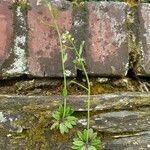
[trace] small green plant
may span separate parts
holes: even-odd
[[[97,134],[98,133],[94,133],[93,130],[94,129],[88,129],[90,130],[84,129],[83,133],[80,132],[80,130],[77,134],[77,136],[75,139],[74,137],[72,149],[79,150],[99,150],[101,143],[102,142],[98,139]],[[89,140],[87,144],[87,141],[87,133],[89,137]]]
[[[53,113],[54,122],[52,126],[51,125],[51,129],[59,129],[61,134],[68,133],[69,131],[69,129],[73,128],[73,125],[76,125],[77,118],[73,116],[72,117],[73,111],[70,107],[67,106],[65,110],[63,109],[65,108],[61,105],[60,107],[59,105],[59,109]],[[65,111],[65,116],[63,116],[64,111]]]
[[[74,38],[72,38],[71,34],[67,31],[63,36],[63,40],[64,48],[65,46],[69,48],[75,53],[75,57],[74,61],[73,61],[76,67],[80,70],[82,70],[86,78],[87,87],[77,82],[73,81],[71,82],[75,84],[76,84],[81,87],[85,89],[87,92],[87,129],[84,130],[83,133],[79,132],[77,138],[74,138],[74,140],[73,144],[72,149],[83,150],[99,150],[101,145],[99,144],[101,143],[100,139],[97,138],[97,134],[93,132],[93,129],[90,129],[90,103],[91,91],[89,78],[87,73],[85,61],[83,57],[83,53],[84,47],[85,42],[83,40],[80,45],[79,50],[76,47],[75,41]]]
[[[51,127],[51,129],[55,129],[53,128],[59,129],[61,134],[67,133],[69,130],[70,129],[74,127],[72,126],[77,124],[76,123],[77,119],[73,116],[72,117],[73,111],[68,105],[67,107],[67,98],[68,94],[67,85],[67,76],[70,75],[70,71],[68,70],[66,70],[65,66],[66,60],[67,62],[68,54],[66,52],[66,47],[64,47],[62,39],[62,35],[58,24],[57,21],[58,12],[56,7],[53,7],[51,1],[47,0],[43,0],[44,3],[47,7],[50,13],[51,17],[52,24],[44,23],[50,27],[52,27],[56,30],[58,37],[59,44],[60,46],[61,60],[63,76],[63,93],[62,91],[63,99],[63,105],[60,106],[57,111],[54,112],[53,117],[53,123]],[[38,2],[39,4],[39,1]]]

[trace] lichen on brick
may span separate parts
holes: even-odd
[[[15,11],[15,17],[16,15],[15,24],[15,34],[13,43],[13,47],[11,49],[10,58],[13,57],[13,61],[9,67],[4,69],[3,70],[3,76],[11,76],[25,74],[27,69],[26,50],[27,33],[27,29],[25,17],[25,13],[24,12],[21,8],[21,6],[17,6],[16,10]]]
[[[126,33],[126,32],[121,30],[117,27],[119,27],[119,24],[117,20],[113,17],[110,18],[112,24],[111,29],[112,32],[113,30],[114,38],[113,36],[113,41],[118,44],[118,47],[120,47],[122,43],[124,43],[125,40],[126,42],[126,36],[127,38]],[[123,21],[125,24],[125,20],[126,20],[124,16],[123,17],[122,23]]]

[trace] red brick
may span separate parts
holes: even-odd
[[[11,6],[14,2],[16,0],[0,0],[0,4],[4,4],[4,3],[9,6]],[[7,3],[8,4],[6,4],[6,3]]]
[[[140,23],[139,24],[140,28],[139,29],[141,45],[140,54],[141,56],[139,60],[138,59],[138,64],[136,69],[137,75],[150,76],[150,4],[143,3],[142,5],[141,3],[138,9],[139,19]]]
[[[42,21],[46,21],[52,24],[52,21],[49,12],[47,8],[43,6],[38,6],[32,5],[31,9],[28,13],[28,24],[29,28],[28,47],[28,66],[29,72],[31,75],[44,77],[43,76],[57,77],[62,76],[61,58],[59,46],[59,42],[57,34],[54,28],[50,28],[43,24]],[[57,20],[61,30],[61,33],[65,32],[66,30],[70,31],[72,26],[72,7],[71,5],[67,7],[68,8],[62,10],[58,9],[58,15]],[[76,73],[75,68],[72,62],[73,57],[70,52],[69,54],[68,60],[66,64],[66,69],[71,71],[71,76],[74,76]],[[34,4],[33,2],[32,0],[32,4]]]
[[[0,69],[3,69],[1,68],[2,66],[5,61],[9,56],[11,45],[12,40],[13,28],[13,15],[12,11],[8,8],[8,4],[6,3],[0,3]]]
[[[89,2],[88,4],[87,2],[88,14],[89,14],[88,19],[88,31],[86,49],[85,56],[88,70],[89,74],[94,75],[107,75],[107,76],[111,75],[122,76],[126,75],[128,68],[128,58],[127,39],[126,18],[126,5],[125,3],[105,2]]]

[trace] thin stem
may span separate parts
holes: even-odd
[[[81,84],[74,81],[70,81],[70,83],[76,84],[81,87],[87,91],[88,91],[88,88],[87,88]]]
[[[63,60],[64,53],[63,48],[63,44],[61,38],[61,36],[57,21],[56,20],[53,13],[51,3],[48,3],[48,8],[50,12],[52,19],[53,22],[56,29],[56,33],[57,31],[59,41],[61,53],[61,58],[62,64],[61,62],[62,66],[64,83],[63,92],[64,90],[67,91],[67,84],[65,70],[65,66]],[[62,97],[64,98],[64,105],[63,118],[65,117],[65,113],[67,100],[66,96]]]
[[[86,140],[87,144],[89,140],[89,135],[90,121],[90,97],[91,91],[89,78],[84,64],[82,63],[83,72],[84,72],[87,82],[88,90],[88,100],[87,98],[88,107],[87,120],[87,134]]]
[[[73,41],[71,40],[69,40],[73,47],[73,49],[77,56],[80,57],[77,49]]]
[[[87,144],[89,140],[89,135],[90,121],[90,97],[91,91],[89,78],[84,64],[85,63],[81,62],[81,65],[86,78],[88,88],[86,88],[88,92],[88,99],[87,100],[88,106],[87,121],[87,134],[86,140]],[[81,57],[79,54],[79,53],[73,41],[71,39],[70,42],[72,44],[74,51],[79,58]]]

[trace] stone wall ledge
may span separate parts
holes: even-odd
[[[62,102],[62,96],[41,96],[7,95],[0,95],[0,137],[0,148],[3,150],[5,146],[10,150],[14,148],[19,150],[19,148],[23,149],[35,149],[37,145],[41,148],[43,143],[48,146],[44,150],[52,149],[53,150],[68,150],[74,135],[77,130],[82,130],[86,122],[86,102],[87,96],[85,95],[76,96],[76,95],[68,97],[68,103],[75,111],[75,113],[79,118],[77,126],[66,135],[62,136],[56,131],[51,131],[48,129],[51,124],[51,115]],[[150,93],[128,92],[126,93],[119,93],[96,95],[91,95],[91,127],[99,133],[102,137],[103,150],[124,150],[128,148],[140,150],[140,148],[147,149],[149,148],[150,134]]]

